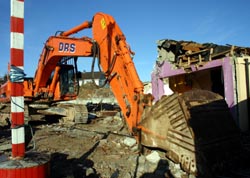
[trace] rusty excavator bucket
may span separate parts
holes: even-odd
[[[240,131],[233,119],[225,100],[219,95],[209,91],[199,90],[192,90],[180,95],[174,94],[170,96],[164,96],[151,107],[145,109],[140,124],[142,128],[141,137],[141,143],[145,146],[158,148],[166,150],[166,156],[174,162],[180,164],[182,169],[186,172],[195,175],[199,175],[208,174],[209,170],[213,169],[212,167],[222,163],[229,156],[239,148],[240,144]],[[147,128],[144,131],[143,128]]]

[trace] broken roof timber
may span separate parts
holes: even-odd
[[[182,41],[184,40],[179,41],[167,39],[162,39],[164,40],[160,40],[157,42],[158,52],[158,57],[157,62],[160,63],[167,61],[175,65],[176,67],[189,68],[191,64],[201,65],[205,62],[230,56],[237,56],[235,57],[244,56],[249,56],[250,54],[250,48],[230,45],[219,45],[212,43],[198,43],[191,41]]]

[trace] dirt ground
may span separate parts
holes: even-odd
[[[160,177],[165,177],[169,175],[169,165],[163,151],[144,149],[144,154],[140,154],[136,140],[129,133],[119,111],[118,112],[95,118],[90,115],[88,124],[82,124],[64,123],[57,119],[51,118],[40,121],[30,121],[28,126],[25,127],[26,132],[27,152],[33,151],[46,154],[50,156],[50,170],[51,178],[81,178],[85,177],[94,178],[119,178]],[[91,85],[85,85],[85,88],[81,88],[80,92],[79,99],[92,101],[92,98],[114,98],[112,92],[107,88],[97,89]],[[0,145],[4,146],[0,149],[0,155],[5,154],[11,157],[11,135],[10,127],[0,127]],[[97,109],[94,106],[90,112]]]
[[[33,151],[46,154],[50,156],[50,170],[51,178],[162,178],[171,177],[182,178],[188,177],[184,172],[180,171],[179,165],[174,164],[167,159],[164,152],[160,150],[156,150],[144,149],[143,154],[139,154],[138,147],[133,137],[131,137],[123,123],[122,119],[118,115],[110,117],[111,116],[96,119],[87,124],[64,124],[57,122],[32,122],[26,128],[26,132],[30,132],[32,127],[33,137],[26,137],[26,141],[30,140],[25,152]],[[228,169],[226,173],[222,173],[215,177],[232,178],[236,177],[243,178],[250,177],[249,155],[242,155],[246,158],[235,164],[242,165],[242,167],[235,169]],[[0,145],[6,147],[0,149],[0,155],[5,154],[11,156],[11,137],[9,127],[1,127]],[[249,140],[245,141],[249,148]],[[189,176],[189,178],[194,178],[194,176]],[[245,138],[249,139],[249,135]]]
[[[138,151],[138,146],[135,142],[134,138],[130,136],[123,124],[121,118],[117,116],[110,117],[100,118],[88,124],[81,124],[73,125],[57,123],[39,122],[30,123],[32,127],[33,138],[26,138],[26,140],[30,140],[26,152],[34,151],[50,155],[50,168],[51,178],[81,178],[85,177],[98,178],[114,178],[159,177],[166,177],[169,166],[163,152],[157,151],[159,161],[155,162],[145,157],[153,152],[149,150],[146,150],[144,155],[140,155]],[[11,155],[11,151],[10,142],[11,144],[10,128],[2,128],[0,141],[1,145],[10,145],[4,151],[5,154]],[[27,131],[30,132],[29,127],[25,127]]]

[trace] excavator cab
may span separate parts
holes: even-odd
[[[78,94],[79,88],[79,81],[77,77],[77,73],[75,71],[75,67],[72,65],[60,65],[60,69],[61,68],[59,73],[60,79],[60,86],[61,96],[64,97],[76,96]]]

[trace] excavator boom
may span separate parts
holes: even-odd
[[[92,44],[91,39],[87,38],[73,38],[57,36],[51,36],[47,41],[44,48],[40,58],[36,72],[33,80],[34,90],[34,96],[38,97],[40,95],[45,92],[47,92],[50,94],[56,95],[59,100],[60,96],[60,93],[55,93],[55,86],[58,81],[58,73],[60,69],[60,65],[65,63],[71,58],[83,57],[87,57],[92,55],[92,48],[91,50]],[[56,71],[52,77],[52,83],[48,83],[52,73],[52,72]],[[58,71],[55,70],[58,68]]]
[[[140,121],[141,115],[143,111],[143,103],[142,101],[144,97],[143,90],[143,85],[139,78],[132,59],[132,55],[134,54],[131,50],[129,46],[126,42],[126,38],[113,18],[114,17],[102,13],[98,13],[94,16],[92,25],[93,37],[98,44],[99,48],[100,64],[105,75],[120,106],[130,130],[130,131],[137,126]]]

